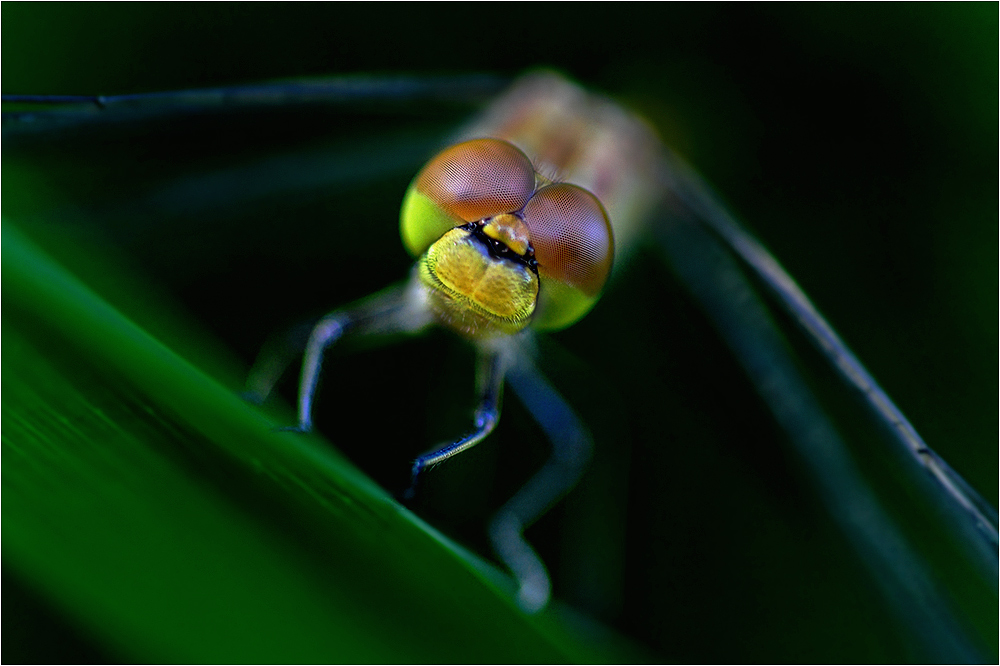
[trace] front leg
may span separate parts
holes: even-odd
[[[409,283],[390,288],[349,308],[327,314],[314,326],[305,345],[299,388],[297,425],[283,429],[308,433],[312,428],[312,410],[317,392],[325,349],[346,335],[379,335],[404,332],[414,333],[428,325],[431,320],[422,288],[412,279]],[[302,348],[302,337],[289,334],[275,353],[262,353],[250,373],[245,394],[253,402],[263,402],[295,356]]]
[[[403,495],[403,499],[412,499],[415,494],[420,474],[426,469],[462,452],[476,445],[491,433],[499,421],[502,391],[506,366],[506,355],[500,351],[489,351],[481,349],[478,353],[477,380],[479,391],[479,404],[475,413],[473,432],[454,442],[417,458],[413,464],[411,474],[411,483]]]
[[[334,312],[322,318],[313,329],[307,343],[303,360],[298,398],[298,425],[286,429],[301,432],[310,432],[312,428],[312,405],[315,397],[325,349],[337,341],[348,330],[356,324],[356,317],[349,312]]]

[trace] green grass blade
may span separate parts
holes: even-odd
[[[633,661],[643,656],[604,629],[581,626],[566,610],[552,609],[540,617],[524,616],[510,599],[495,571],[421,522],[319,438],[272,432],[274,423],[133,323],[5,223],[3,233],[3,443],[4,557],[9,567],[115,654],[129,660],[189,662],[498,662]]]

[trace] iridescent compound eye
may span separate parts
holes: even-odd
[[[529,229],[541,282],[539,301],[532,324],[535,328],[556,329],[570,325],[584,315],[597,300],[610,272],[614,254],[613,235],[608,217],[601,203],[588,191],[573,185],[559,183],[539,189],[523,209],[522,216]]]
[[[425,165],[408,190],[401,210],[401,233],[405,245],[414,256],[418,256],[450,229],[463,223],[520,210],[533,194],[535,183],[535,171],[529,159],[509,142],[493,139],[477,139],[457,144],[441,152]]]
[[[614,254],[614,242],[607,214],[598,200],[588,191],[573,185],[558,183],[536,189],[536,171],[525,154],[508,142],[495,139],[475,139],[447,148],[429,161],[410,185],[403,202],[400,225],[403,241],[412,256],[422,256],[429,282],[436,290],[449,281],[449,306],[469,300],[463,307],[486,310],[503,323],[462,328],[463,332],[472,336],[474,329],[514,332],[529,321],[534,328],[555,329],[566,327],[581,318],[596,302],[609,274]],[[478,272],[473,278],[463,274],[483,261],[468,252],[467,231],[456,235],[458,226],[491,218],[480,232],[504,243],[518,255],[524,255],[529,243],[538,269],[533,287],[522,294],[518,290],[500,289],[499,285],[517,281],[527,268],[486,262],[492,277],[488,287]],[[507,237],[517,237],[516,226],[527,227],[524,242],[511,244]],[[516,306],[499,302],[517,291]],[[517,317],[501,314],[512,307],[519,313]],[[444,319],[462,319],[455,312]],[[462,271],[462,281],[455,277]]]

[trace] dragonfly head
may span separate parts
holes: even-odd
[[[528,157],[511,143],[497,139],[477,139],[450,146],[429,161],[408,188],[401,211],[401,234],[405,246],[418,260],[418,275],[429,291],[430,302],[442,323],[472,338],[514,334],[529,325],[540,329],[561,329],[582,318],[596,302],[609,275],[614,254],[614,241],[608,216],[600,202],[588,190],[565,183],[553,183],[538,174]]]

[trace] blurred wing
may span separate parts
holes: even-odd
[[[936,482],[932,487],[940,502],[950,507],[957,519],[953,524],[963,534],[972,549],[984,557],[988,568],[996,578],[998,550],[997,511],[939,456],[931,449],[891,399],[813,305],[808,297],[765,247],[737,223],[706,184],[676,155],[667,152],[668,167],[664,172],[664,187],[676,195],[685,208],[723,241],[763,282],[782,308],[792,317],[847,385],[859,392],[872,412],[888,429],[897,445],[918,465],[925,469]]]
[[[978,661],[981,657],[963,629],[943,593],[856,466],[845,443],[820,402],[799,370],[786,341],[754,287],[718,238],[709,233],[698,218],[673,211],[663,215],[655,232],[657,241],[677,275],[705,311],[810,470],[824,504],[853,545],[897,615],[912,629],[926,650],[942,661]]]
[[[486,75],[444,76],[439,77],[413,76],[388,77],[386,76],[347,76],[301,79],[203,89],[119,95],[66,96],[58,95],[3,94],[3,128],[16,127],[22,131],[51,128],[37,122],[69,124],[93,122],[120,122],[128,117],[139,119],[188,113],[199,113],[309,105],[345,107],[358,104],[419,102],[424,103],[481,104],[508,84],[504,78]]]

